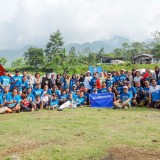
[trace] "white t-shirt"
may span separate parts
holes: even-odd
[[[88,89],[91,89],[91,85],[89,83],[92,78],[90,75],[89,77],[85,77],[84,82],[84,87]]]
[[[155,85],[157,86],[150,86],[149,90],[149,94],[150,93],[160,90],[160,85]]]
[[[134,77],[134,80],[132,81],[136,82],[140,82],[140,81],[142,77],[141,76],[137,77],[138,76]]]

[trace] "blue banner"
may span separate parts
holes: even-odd
[[[89,66],[88,70],[91,72],[91,76],[93,76],[93,73],[96,72],[101,73],[102,71],[102,67],[100,66],[97,67]]]
[[[112,108],[113,106],[113,102],[114,94],[112,93],[93,93],[91,94],[90,95],[90,106],[96,108]]]

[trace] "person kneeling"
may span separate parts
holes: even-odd
[[[120,99],[119,99],[114,102],[114,108],[112,109],[127,109],[131,107],[131,103],[132,97],[131,93],[128,92],[128,87],[126,86],[123,87],[123,92],[120,96]]]

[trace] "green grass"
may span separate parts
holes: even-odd
[[[53,160],[57,159],[61,160],[94,159],[101,159],[108,154],[107,150],[111,148],[127,146],[145,149],[160,150],[160,111],[155,109],[135,108],[128,110],[97,109],[85,108],[77,109],[67,109],[61,112],[55,111],[49,111],[45,110],[36,112],[26,113],[8,114],[0,115],[0,159],[11,159],[10,157],[18,156],[20,159],[31,160]]]

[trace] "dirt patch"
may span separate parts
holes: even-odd
[[[139,148],[127,147],[122,147],[120,148],[116,147],[114,148],[110,148],[108,151],[108,156],[107,156],[101,160],[160,160],[160,151],[150,150],[143,149]]]
[[[49,140],[51,141],[41,142],[27,142],[17,145],[13,147],[8,148],[2,152],[0,154],[0,159],[1,159],[8,156],[15,155],[23,154],[29,151],[34,150],[41,147],[52,144],[53,144],[57,143],[56,144],[58,143],[53,140]]]

